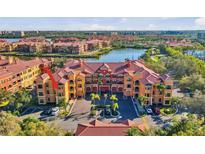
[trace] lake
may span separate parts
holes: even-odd
[[[203,50],[188,50],[187,49],[186,54],[191,55],[198,58],[205,58],[205,51]]]
[[[111,50],[108,54],[100,56],[100,58],[99,59],[95,59],[91,58],[87,59],[88,62],[121,62],[126,60],[124,59],[136,60],[145,53],[146,49],[136,49],[130,48],[126,48],[124,49],[117,49]]]
[[[145,52],[148,49],[136,49],[130,48],[127,48],[123,49],[117,49],[111,50],[108,54],[102,55],[98,58],[100,59],[90,58],[86,58],[85,60],[89,62],[123,62],[126,60],[124,59],[136,60],[140,58],[140,56],[142,56]],[[24,60],[28,59],[32,59],[34,57],[27,57],[21,56],[23,57],[15,57],[17,58],[24,59]],[[11,56],[1,56],[4,57],[13,57]],[[78,57],[77,59],[79,59]]]

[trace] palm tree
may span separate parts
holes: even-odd
[[[66,113],[68,103],[64,100],[66,99],[61,99],[58,104],[58,106],[63,108]]]
[[[138,99],[139,100],[141,105],[144,106],[148,99],[148,97],[144,96],[139,96]]]
[[[113,103],[113,104],[118,101],[118,97],[117,99],[116,95],[111,95],[110,99]]]
[[[161,91],[165,89],[165,85],[159,84],[157,84],[157,88],[160,92]]]
[[[99,94],[91,93],[90,96],[91,96],[92,104],[95,104],[95,101],[100,100],[100,98]]]
[[[116,102],[112,105],[112,109],[115,113],[117,108],[118,110],[119,108],[119,106],[117,102]]]

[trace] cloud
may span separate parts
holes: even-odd
[[[205,17],[200,17],[202,18],[197,18],[195,21],[196,26],[202,27],[205,26]]]
[[[149,24],[148,27],[148,29],[152,29],[151,30],[159,28],[158,27],[158,26],[154,24]]]
[[[120,23],[124,23],[128,21],[128,19],[126,18],[121,18]]]
[[[115,30],[115,27],[110,25],[101,25],[97,24],[93,24],[87,27],[85,27],[85,30]]]

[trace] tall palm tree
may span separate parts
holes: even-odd
[[[118,108],[119,110],[119,105],[116,101],[112,106],[112,109],[115,113]]]
[[[92,104],[96,104],[94,103],[98,100],[100,100],[100,98],[99,94],[91,93],[90,96],[91,96]]]
[[[118,97],[117,99],[116,95],[111,95],[110,100],[111,100],[113,104],[118,101]]]

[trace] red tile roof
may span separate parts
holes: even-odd
[[[145,127],[141,125],[138,125],[132,121],[128,120],[124,121],[120,123],[104,123],[100,121],[96,120],[93,121],[87,124],[78,124],[78,126],[75,135],[78,136],[126,136],[126,133],[129,128],[133,127],[137,127],[143,131],[144,131]]]
[[[143,62],[137,60],[135,61],[115,62],[104,63],[100,62],[87,62],[80,60],[69,60],[62,69],[58,69],[54,74],[54,78],[58,81],[62,78],[63,78],[65,74],[71,72],[76,73],[74,72],[79,73],[80,70],[80,72],[84,74],[92,74],[102,67],[106,66],[111,73],[112,74],[122,74],[126,73],[133,74],[137,72],[139,72],[140,73],[142,77],[141,81],[144,83],[149,83],[153,84],[158,82],[160,79],[165,80],[167,80],[171,78],[167,75],[165,75],[161,76],[145,66],[143,63]],[[76,69],[79,70],[79,71],[76,71]]]

